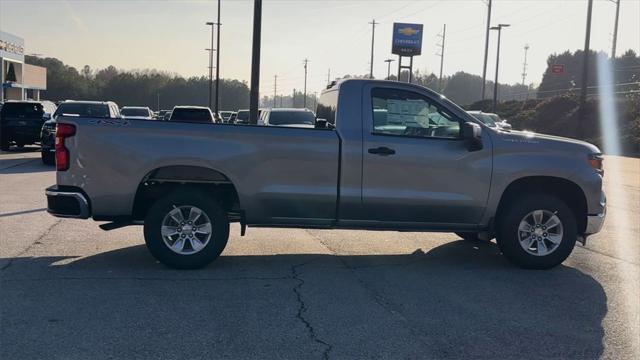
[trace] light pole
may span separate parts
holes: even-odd
[[[304,101],[303,99],[304,108],[306,108],[307,94],[306,89],[307,91],[307,69],[308,59],[305,58],[303,62],[304,66]]]
[[[217,116],[219,113],[219,72],[220,64],[219,66],[220,60],[220,25],[221,27],[220,18],[220,0],[218,0],[217,5],[217,33],[216,56],[216,71],[215,94],[215,107],[214,111]]]
[[[212,104],[212,87],[213,75],[212,71],[213,67],[213,62],[214,40],[214,27],[215,23],[213,22],[206,22],[206,26],[211,26],[211,47],[208,49],[204,49],[209,51],[209,94],[208,105],[211,110]]]
[[[257,124],[259,101],[259,87],[260,65],[261,28],[262,8],[262,0],[254,0],[253,29],[252,52],[251,82],[250,93],[250,124]]]
[[[388,66],[388,74],[386,80],[389,80],[390,76],[390,68],[391,62],[396,61],[393,59],[385,59],[384,62],[386,62]]]
[[[488,4],[486,28],[485,40],[484,59],[483,67],[482,82],[481,96],[481,100],[485,100],[486,80],[486,72],[488,56],[489,37],[491,18],[491,13],[492,1],[488,0]]]
[[[495,114],[497,106],[498,84],[499,57],[500,53],[501,28],[505,27],[509,27],[511,24],[500,24],[497,26],[491,27],[490,30],[497,30],[498,32],[497,50],[496,61],[496,65],[494,85],[493,102],[493,111]]]

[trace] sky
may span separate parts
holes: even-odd
[[[422,55],[414,57],[414,69],[439,74],[438,35],[446,23],[443,74],[448,75],[461,71],[482,75],[487,8],[485,0],[443,0],[439,1],[373,0],[366,1],[332,0],[263,0],[263,9],[260,95],[274,94],[274,75],[278,75],[277,92],[287,94],[304,86],[303,59],[308,58],[308,93],[319,91],[326,85],[329,68],[332,79],[347,74],[365,75],[369,73],[372,27],[369,23],[375,18],[374,76],[383,79],[388,71],[383,59],[394,58],[391,72],[397,71],[397,56],[391,54],[392,23],[397,22],[424,24]],[[124,0],[0,0],[0,30],[24,37],[26,53],[55,57],[79,69],[86,64],[97,70],[112,65],[120,69],[156,69],[188,76],[208,76],[208,53],[204,49],[210,46],[210,27],[204,24],[208,21],[216,21],[216,1]],[[526,83],[539,83],[546,68],[548,54],[584,48],[587,0],[494,0],[491,24],[506,23],[512,25],[502,30],[499,82],[521,83],[525,45],[529,45]],[[221,0],[221,36],[220,77],[250,81],[253,0]],[[632,49],[640,54],[640,0],[621,0],[617,53]],[[616,5],[610,0],[596,0],[593,7],[591,49],[610,53]],[[497,35],[492,30],[488,57],[487,78],[494,79]]]

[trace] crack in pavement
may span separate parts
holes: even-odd
[[[54,227],[61,223],[63,219],[59,219],[56,221],[44,231],[42,235],[41,235],[36,239],[27,247],[22,251],[15,255],[10,258],[7,263],[1,269],[0,267],[0,271],[3,271],[10,267],[15,259],[26,253],[36,244],[40,243],[40,239],[41,240],[45,237],[50,234]]]
[[[305,282],[300,276],[297,269],[308,264],[315,260],[312,260],[305,263],[291,266],[291,277],[299,283],[294,286],[293,290],[296,295],[297,301],[299,305],[296,316],[305,326],[308,331],[310,338],[315,342],[321,345],[326,349],[323,352],[323,359],[327,360],[329,359],[329,355],[333,348],[332,345],[320,339],[310,321],[304,317],[304,313],[307,311],[307,307],[302,297],[301,289]]]
[[[424,259],[419,259],[402,264],[397,263],[371,266],[366,266],[356,267],[352,266],[338,254],[336,250],[329,245],[321,238],[309,230],[306,230],[309,234],[334,255],[342,263],[343,267],[351,272],[356,280],[369,295],[376,304],[394,316],[407,325],[407,327],[411,334],[421,341],[426,346],[432,346],[428,343],[427,339],[421,330],[412,325],[410,321],[399,311],[393,307],[399,307],[391,301],[386,299],[379,293],[369,286],[357,273],[359,269],[364,269],[368,268],[389,266],[402,267],[414,264],[423,260]],[[450,347],[454,345],[447,343],[445,345]]]

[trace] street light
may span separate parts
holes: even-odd
[[[390,66],[391,62],[396,61],[393,59],[387,59],[383,61],[386,62],[388,66],[388,74],[386,80],[389,80],[390,76]]]
[[[511,24],[500,24],[497,26],[491,27],[490,30],[497,30],[498,32],[497,52],[496,61],[496,65],[494,85],[493,100],[493,112],[496,112],[497,105],[498,83],[499,58],[500,53],[500,49],[501,29],[504,27],[509,27]]]
[[[213,79],[212,81],[213,75],[212,71],[213,67],[213,61],[214,41],[214,25],[217,23],[211,22],[206,22],[206,26],[211,26],[211,47],[208,49],[209,53],[209,92],[208,105],[211,110],[212,104],[212,85]]]

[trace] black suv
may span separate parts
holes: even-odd
[[[60,116],[91,117],[89,118],[120,118],[119,108],[117,104],[113,102],[85,101],[76,101],[68,100],[59,104],[51,119],[44,123],[41,130],[41,153],[43,163],[50,165],[55,165],[55,145],[56,119]]]
[[[0,111],[0,148],[5,151],[9,150],[10,145],[14,144],[19,147],[40,142],[40,131],[43,124],[46,120],[50,119],[57,107],[51,102],[47,101],[7,101],[2,107]]]

